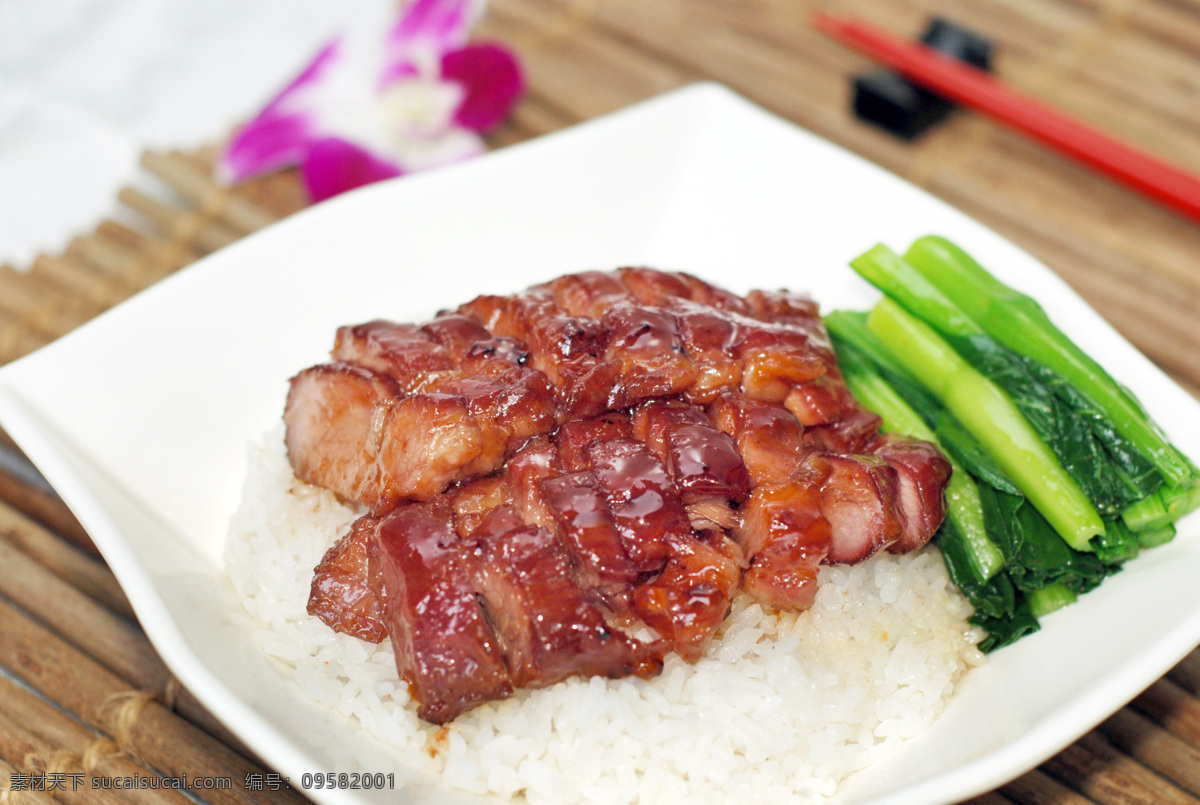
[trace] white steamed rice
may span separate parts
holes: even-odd
[[[903,741],[926,730],[942,710],[965,671],[985,661],[975,645],[983,635],[966,622],[972,609],[951,583],[935,548],[904,556],[885,554],[859,565],[823,568],[815,606],[801,615],[776,614],[741,599],[704,658],[691,666],[670,655],[661,676],[651,681],[576,679],[476,708],[442,728],[419,721],[405,685],[399,682],[389,642],[375,646],[334,632],[305,611],[314,566],[358,514],[331,493],[296,481],[284,455],[280,431],[252,450],[242,506],[234,516],[226,552],[227,569],[242,602],[261,627],[255,638],[309,697],[358,722],[370,734],[394,748],[398,763],[439,773],[447,784],[463,791],[558,805],[577,802],[818,802],[834,792],[839,780],[893,752]]]

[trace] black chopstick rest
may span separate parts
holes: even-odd
[[[955,106],[952,102],[910,82],[892,71],[881,69],[854,78],[853,108],[857,117],[908,140],[917,138],[946,117]],[[923,43],[951,57],[990,72],[993,46],[990,40],[942,18],[934,18],[921,38]]]

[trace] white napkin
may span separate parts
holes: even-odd
[[[0,0],[0,261],[24,269],[38,253],[63,249],[71,236],[87,231],[115,211],[118,188],[136,179],[138,155],[146,148],[193,147],[222,139],[234,124],[251,116],[305,65],[323,43],[338,32],[385,32],[397,7],[389,0],[54,0],[50,2]]]

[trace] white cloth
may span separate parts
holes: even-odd
[[[115,210],[118,188],[136,179],[138,155],[146,148],[192,147],[224,137],[233,125],[250,117],[305,65],[323,43],[339,32],[385,33],[397,6],[390,0],[11,0],[0,0],[0,263],[25,268],[39,252],[63,249],[72,235],[87,231]]]

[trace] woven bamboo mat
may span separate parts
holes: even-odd
[[[917,143],[906,144],[854,121],[849,113],[849,78],[869,64],[808,30],[805,16],[817,4],[803,0],[491,0],[480,34],[501,39],[518,49],[528,70],[529,93],[491,143],[495,149],[601,115],[696,80],[713,80],[927,188],[1029,250],[1062,276],[1133,343],[1194,394],[1200,394],[1200,228],[978,117],[961,113]],[[0,802],[276,802],[301,801],[182,690],[147,642],[118,584],[77,522],[49,488],[21,465],[0,465],[0,746]],[[1011,84],[1200,173],[1200,0],[847,0],[821,6],[856,14],[907,36],[917,36],[931,14],[942,15],[990,36],[997,46],[996,71]],[[194,152],[146,153],[142,164],[161,192],[127,189],[120,194],[123,213],[23,271],[0,266],[0,364],[30,352],[194,260],[307,205],[295,176],[287,172],[229,191],[211,179],[215,147]],[[1200,652],[1195,652],[1130,704],[1062,753],[976,802],[1034,804],[1200,803]],[[228,778],[231,790],[96,792],[85,783],[90,777]],[[59,784],[51,791],[5,791],[34,779]],[[15,448],[0,431],[0,447]]]

